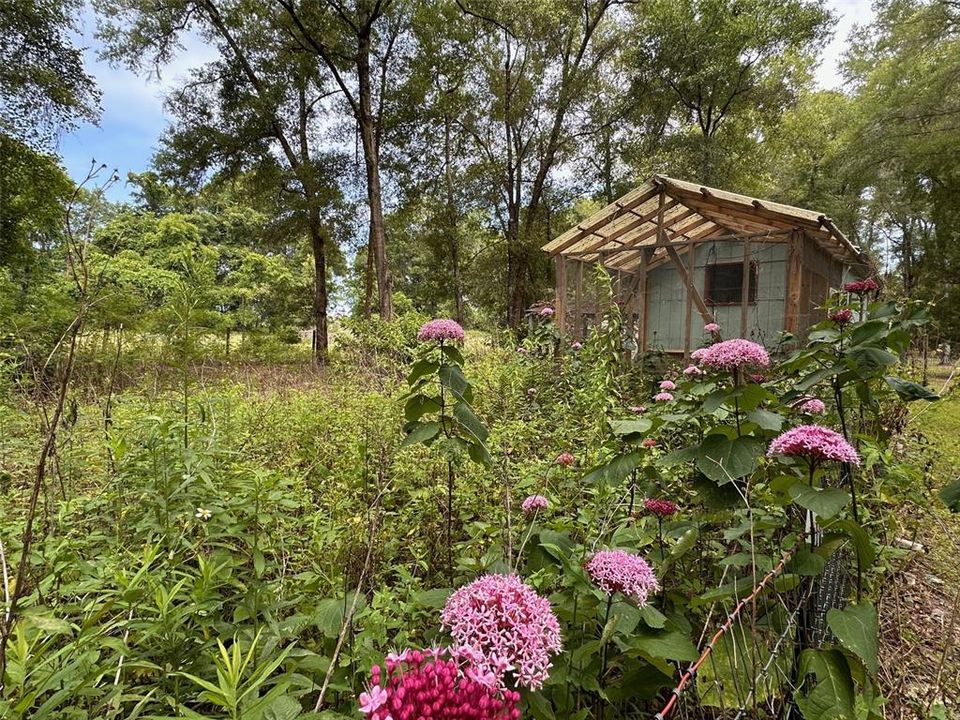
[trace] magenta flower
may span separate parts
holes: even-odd
[[[535,690],[540,688],[549,676],[550,656],[561,651],[560,626],[548,600],[540,596],[515,575],[488,574],[457,590],[449,597],[441,615],[441,623],[460,646],[470,648],[475,655],[473,666],[479,672],[492,674],[500,689],[504,689],[505,674],[511,673],[516,684]]]
[[[638,414],[643,414],[647,412],[647,407],[640,405],[642,406],[632,406],[628,409],[633,413]]]
[[[703,348],[698,348],[691,352],[690,357],[695,361],[701,361],[703,357],[709,349],[709,347],[705,347]]]
[[[657,444],[656,440],[652,438],[646,438],[642,441],[641,445],[646,448],[654,448]]]
[[[865,279],[847,283],[843,286],[843,290],[849,293],[863,295],[876,290],[880,287],[874,278],[867,278]]]
[[[619,592],[632,599],[641,607],[645,605],[649,594],[658,590],[659,586],[651,566],[641,557],[621,550],[608,550],[598,552],[586,563],[585,569],[593,582],[602,590],[609,595]]]
[[[406,650],[399,656],[388,657],[384,674],[377,665],[371,669],[371,690],[360,694],[360,711],[370,720],[416,720],[420,718],[460,718],[464,720],[518,720],[520,713],[518,705],[520,696],[516,691],[497,688],[494,677],[486,675],[474,665],[475,654],[467,648],[437,648],[429,651]]]
[[[683,374],[689,377],[693,377],[702,375],[703,371],[695,365],[690,365],[684,369]]]
[[[463,328],[455,321],[451,319],[434,319],[424,324],[420,329],[418,333],[418,340],[423,341],[436,341],[441,342],[451,340],[457,342],[463,342],[465,336]]]
[[[763,346],[748,340],[739,338],[716,343],[704,349],[698,358],[701,364],[719,370],[733,371],[745,367],[767,367],[770,363],[769,355]]]
[[[720,331],[720,327],[716,322],[712,322],[704,325],[703,329],[704,333],[709,334],[718,334]]]
[[[538,315],[545,318],[553,316],[555,312],[553,308],[549,306],[544,306],[538,311]]]
[[[663,499],[649,498],[644,501],[644,509],[661,518],[669,517],[677,512],[679,508],[676,504],[669,500]]]
[[[582,344],[578,341],[576,341],[571,344],[571,349],[575,350],[579,350],[582,348]]]
[[[829,319],[842,327],[850,322],[853,317],[853,311],[848,308],[844,308],[831,313],[828,317]]]
[[[522,346],[518,346],[516,350],[517,353],[522,355],[526,355],[527,353],[527,349]]]
[[[546,510],[549,504],[548,500],[545,496],[539,495],[530,495],[522,502],[522,510],[524,514],[528,516],[540,510]]]
[[[834,461],[860,465],[860,459],[857,452],[842,435],[828,428],[818,425],[803,425],[784,432],[772,441],[767,452],[768,458],[778,455],[804,457],[812,462],[823,461]]]
[[[572,454],[568,452],[564,452],[557,456],[556,461],[555,459],[556,464],[564,466],[569,467],[575,464],[576,460]]]
[[[677,387],[673,381],[667,379],[660,382],[658,387],[662,390],[667,391],[671,391],[676,389]]]
[[[797,407],[800,412],[811,414],[823,414],[826,410],[826,406],[822,400],[815,398],[809,398],[803,400]]]
[[[674,400],[674,396],[669,392],[665,391],[658,393],[654,396],[654,400],[658,402],[669,402]]]

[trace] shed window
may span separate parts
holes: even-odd
[[[706,267],[705,282],[705,302],[710,305],[724,305],[741,304],[743,297],[743,263],[739,262],[711,264]],[[756,302],[757,283],[757,263],[750,262],[748,302],[752,304]]]

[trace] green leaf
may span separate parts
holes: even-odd
[[[782,428],[784,421],[783,415],[759,408],[747,413],[747,419],[756,424],[762,429],[772,431],[778,431]]]
[[[659,631],[638,629],[636,634],[629,639],[629,646],[649,657],[666,660],[689,661],[695,660],[698,656],[697,648],[684,633],[677,631]]]
[[[817,488],[799,482],[790,487],[789,494],[798,505],[815,513],[820,519],[830,519],[850,502],[850,495],[845,491],[835,488]]]
[[[490,467],[493,463],[493,459],[485,446],[481,443],[470,443],[468,449],[468,453],[471,460],[479,465]]]
[[[897,362],[897,357],[887,351],[872,347],[861,347],[848,350],[846,354],[848,360],[853,363],[852,369],[857,371],[861,376],[870,375],[880,370]]]
[[[425,359],[421,359],[414,363],[408,376],[407,381],[410,386],[413,386],[419,379],[435,372],[440,367],[437,362]]]
[[[609,421],[609,425],[613,434],[623,437],[628,437],[634,435],[641,435],[647,433],[652,426],[652,421],[646,418],[637,418],[639,419],[617,420],[613,420]]]
[[[801,677],[811,673],[816,676],[817,684],[805,697],[796,697],[796,703],[806,720],[831,720],[835,718],[846,720],[855,720],[854,711],[854,684],[846,658],[838,651],[804,650],[801,660]]]
[[[481,442],[485,442],[489,434],[487,430],[468,404],[464,402],[458,402],[454,408],[453,415],[475,438]]]
[[[413,599],[417,606],[425,608],[437,609],[443,607],[447,599],[452,592],[452,588],[435,588],[433,589],[425,590],[415,593]]]
[[[960,512],[960,480],[956,480],[940,490],[939,496],[947,507],[954,512]]]
[[[902,398],[907,401],[924,400],[932,401],[940,399],[938,395],[929,389],[917,383],[904,379],[891,376],[885,376],[885,380],[890,387]]]
[[[555,715],[551,703],[539,692],[526,692],[524,695],[530,710],[536,720],[555,720]]]
[[[413,424],[412,428],[402,442],[400,446],[402,448],[426,442],[432,439],[440,432],[441,426],[440,422],[436,421],[431,421],[426,423],[417,422]]]
[[[453,362],[460,366],[464,365],[464,359],[462,353],[458,348],[452,345],[445,345],[442,348],[443,355]]]
[[[807,547],[803,547],[795,553],[789,565],[790,571],[804,576],[816,576],[823,572],[826,565],[826,560],[820,555],[813,552]]]
[[[649,627],[655,629],[664,629],[666,622],[666,617],[652,605],[648,603],[641,608],[640,612],[642,621]]]
[[[851,605],[844,609],[830,609],[827,614],[827,622],[830,629],[843,647],[857,655],[872,674],[876,676],[879,670],[878,655],[878,625],[876,608],[869,601],[856,605]]]
[[[472,402],[472,391],[469,383],[458,366],[449,364],[441,367],[439,371],[440,382],[453,393],[459,400],[463,400],[467,402]]]
[[[851,519],[840,519],[830,523],[826,530],[835,536],[836,533],[849,537],[852,541],[862,569],[865,570],[872,565],[876,558],[876,554],[869,534],[859,525]],[[829,535],[824,538],[824,545],[830,537]]]
[[[699,447],[696,456],[697,467],[708,478],[719,484],[723,484],[748,475],[757,467],[764,448],[762,442],[754,438],[746,437],[730,439],[722,435],[713,434],[706,437]]]
[[[582,478],[583,483],[594,483],[603,480],[614,484],[625,478],[642,463],[643,455],[638,452],[631,452],[617,456],[605,464],[594,469]]]
[[[439,412],[441,408],[439,401],[435,398],[418,393],[409,398],[405,404],[404,413],[405,419],[409,422],[413,422],[419,420],[423,415],[428,413]]]
[[[676,561],[678,559],[695,546],[699,535],[698,527],[694,526],[686,530],[676,543],[670,550],[668,558],[670,562]]]

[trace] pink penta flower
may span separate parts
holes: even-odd
[[[674,400],[674,395],[669,392],[665,391],[658,393],[654,396],[654,400],[658,402],[669,402]]]
[[[825,413],[826,409],[825,403],[821,400],[816,398],[807,398],[801,400],[796,406],[800,412],[811,414],[821,414]]]
[[[657,591],[659,586],[652,568],[643,558],[622,550],[604,550],[596,553],[585,565],[585,569],[591,579],[601,590],[610,595],[619,592],[632,599],[641,607],[645,605],[649,594]]]
[[[643,414],[647,412],[647,408],[641,405],[639,406],[632,406],[628,409],[633,413],[638,414]]]
[[[564,452],[557,456],[556,461],[555,459],[556,464],[564,466],[569,467],[575,464],[576,460],[572,454],[568,452]]]
[[[582,347],[582,343],[578,342],[580,341],[576,341],[571,344],[571,349],[576,350],[580,350]]]
[[[530,495],[522,502],[522,510],[525,515],[530,515],[540,510],[546,510],[549,504],[548,499],[542,495]]]
[[[516,350],[517,353],[522,355],[526,355],[528,351],[527,350],[526,348],[522,346],[518,346]]]
[[[712,322],[704,325],[703,329],[704,333],[709,334],[718,334],[720,331],[720,326],[716,323]]]
[[[476,654],[468,648],[435,648],[427,651],[405,650],[399,660],[387,659],[384,672],[376,665],[371,669],[370,690],[360,694],[360,710],[368,720],[416,720],[420,718],[460,718],[464,720],[518,720],[520,694],[514,691],[499,688],[493,676],[478,669],[475,665]]]
[[[702,375],[703,371],[695,365],[690,365],[684,369],[683,374],[689,377],[693,377]]]
[[[659,517],[668,517],[674,514],[678,511],[678,506],[670,500],[654,498],[649,498],[644,501],[644,506],[646,510]]]
[[[691,352],[690,357],[695,361],[700,361],[708,350],[708,346],[703,348],[698,348]]]
[[[449,597],[441,614],[441,624],[460,646],[470,648],[475,655],[473,667],[484,673],[493,673],[501,690],[505,688],[505,675],[510,672],[516,684],[535,690],[540,688],[549,676],[550,656],[561,651],[560,626],[548,600],[542,597],[515,575],[488,574],[457,590]]]
[[[768,367],[770,363],[769,354],[763,346],[745,339],[739,338],[716,343],[704,349],[698,358],[701,365],[705,365],[714,369],[731,371],[746,367]]]
[[[770,458],[777,455],[804,457],[811,461],[834,461],[860,465],[860,458],[857,452],[842,435],[831,429],[818,425],[803,425],[789,430],[781,434],[770,443],[767,454]]]
[[[439,341],[437,342],[449,341],[462,342],[465,336],[463,328],[455,320],[449,319],[434,319],[424,324],[420,329],[418,333],[418,340],[423,341]]]
[[[670,391],[675,390],[677,386],[673,381],[667,379],[659,382],[659,387],[661,390]]]
[[[641,445],[646,448],[654,448],[657,444],[656,440],[652,438],[646,438],[642,441]]]
[[[553,308],[549,306],[543,306],[538,312],[539,317],[552,317],[555,312]]]
[[[849,293],[863,295],[876,290],[879,288],[879,284],[872,278],[868,278],[847,283],[843,286],[843,290]]]
[[[851,322],[853,315],[853,311],[848,308],[844,308],[831,313],[830,312],[829,319],[838,325],[843,326]]]

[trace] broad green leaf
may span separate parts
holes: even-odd
[[[939,495],[941,499],[948,508],[955,512],[960,512],[960,480],[956,480],[941,489]]]
[[[805,696],[796,698],[797,705],[806,720],[831,720],[837,718],[844,720],[855,720],[854,709],[854,684],[846,658],[838,651],[804,650],[801,661],[801,677],[812,672],[816,677],[816,686]]]
[[[446,602],[447,599],[452,592],[452,588],[433,588],[435,589],[424,590],[414,594],[413,599],[416,605],[425,608],[442,608]]]
[[[756,424],[761,428],[765,430],[778,431],[782,428],[784,421],[783,415],[759,408],[747,413],[747,420]]]
[[[423,423],[419,422],[414,424],[412,428],[402,442],[400,447],[406,447],[431,440],[440,432],[441,426],[440,422],[434,421]]]
[[[625,478],[642,463],[643,454],[639,452],[631,452],[622,455],[618,455],[607,463],[594,469],[582,478],[583,483],[594,483],[600,481],[615,483]]]
[[[861,377],[872,374],[897,362],[897,357],[887,351],[872,347],[851,348],[845,353],[848,360],[848,364],[853,363],[851,369],[855,369]]]
[[[859,525],[851,519],[839,519],[831,522],[826,529],[828,533],[845,535],[851,539],[859,559],[861,568],[865,570],[872,565],[876,558],[876,554],[869,534]],[[827,535],[824,539],[826,541],[831,536]]]
[[[619,420],[613,420],[609,421],[609,425],[613,434],[623,437],[627,437],[633,435],[639,435],[647,433],[652,426],[652,421],[646,418],[637,418],[639,419]]]
[[[629,639],[629,645],[647,656],[665,660],[694,661],[698,656],[698,652],[696,647],[683,632],[675,631],[659,631],[638,629],[637,633]]]
[[[419,393],[413,395],[406,401],[404,411],[405,419],[409,422],[413,422],[419,420],[423,415],[428,413],[439,412],[441,408],[438,399]]]
[[[487,430],[468,404],[464,402],[458,402],[454,408],[453,415],[475,438],[481,442],[485,442],[489,434]]]
[[[902,398],[908,401],[921,400],[926,400],[931,401],[940,399],[938,395],[929,389],[917,383],[904,379],[891,376],[885,376],[885,380],[890,387]]]
[[[464,359],[460,350],[454,346],[445,344],[442,348],[443,354],[453,362],[461,366],[464,366]]]
[[[845,491],[835,488],[818,488],[799,482],[790,487],[789,493],[795,502],[802,507],[815,513],[820,519],[830,519],[850,502],[850,495]]]
[[[762,442],[754,438],[745,437],[730,439],[722,435],[708,435],[699,447],[696,456],[697,467],[706,476],[720,485],[750,474],[757,466],[764,449]]]
[[[439,372],[440,380],[444,387],[448,388],[459,400],[464,400],[468,402],[473,402],[472,391],[469,383],[458,366],[448,364],[440,367]]]
[[[437,362],[425,359],[421,359],[414,363],[408,376],[408,383],[411,387],[419,379],[437,371],[440,365]]]
[[[844,609],[830,609],[827,614],[827,622],[830,629],[843,647],[857,655],[863,662],[866,667],[875,677],[879,670],[878,655],[878,625],[876,608],[869,601],[856,605],[851,605]]]

